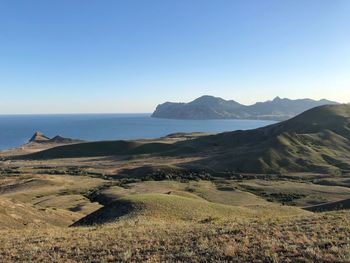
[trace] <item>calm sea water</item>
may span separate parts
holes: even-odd
[[[105,140],[128,139],[153,138],[164,136],[171,133],[180,132],[193,132],[197,131],[206,132],[221,132],[226,131],[251,129],[268,125],[274,123],[271,121],[249,120],[179,120],[159,119],[151,118],[149,114],[86,114],[76,115],[6,115],[0,116],[0,150],[9,149],[23,144],[27,142],[35,131],[40,131],[50,137],[58,135],[66,137],[87,140]]]

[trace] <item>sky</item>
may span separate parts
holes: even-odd
[[[188,102],[202,95],[213,95],[247,104],[271,99],[275,97],[327,99],[350,103],[350,1],[346,0],[149,0],[35,0],[31,1],[11,0],[0,0],[0,114],[45,113],[119,113],[152,112],[157,105],[166,101]]]

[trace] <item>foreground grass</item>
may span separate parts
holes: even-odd
[[[308,215],[295,218],[273,219],[235,220],[222,222],[210,221],[193,222],[156,220],[149,220],[149,217],[123,220],[116,223],[93,227],[63,228],[29,229],[20,231],[0,231],[0,257],[2,262],[95,262],[142,261],[156,262],[163,261],[203,262],[216,261],[251,262],[350,262],[350,212],[332,212],[332,213]]]

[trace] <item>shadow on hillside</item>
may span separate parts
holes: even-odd
[[[79,220],[71,225],[70,227],[85,226],[99,225],[112,222],[117,220],[122,217],[127,215],[132,212],[134,208],[132,203],[127,201],[117,201],[107,205],[88,215]]]
[[[191,147],[181,147],[177,144],[159,143],[142,143],[135,141],[98,141],[94,142],[89,142],[74,144],[69,144],[50,148],[42,151],[10,157],[13,159],[24,160],[43,160],[67,158],[96,158],[100,157],[129,158],[132,156],[143,155],[166,156],[177,156],[178,154],[191,153],[194,151]]]
[[[350,209],[350,199],[346,199],[344,200],[317,205],[304,208],[305,210],[313,212],[320,212],[335,211],[339,210]]]

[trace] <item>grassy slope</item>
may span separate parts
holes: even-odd
[[[302,207],[337,201],[338,201],[350,198],[350,188],[346,187],[320,185],[307,182],[278,181],[250,180],[239,183],[239,184],[243,189],[263,197],[270,200],[298,206]]]
[[[104,180],[80,176],[59,176],[37,175],[26,178],[26,176],[16,177],[11,177],[6,180],[0,180],[0,197],[4,204],[0,206],[0,222],[9,227],[19,227],[20,228],[25,227],[29,224],[64,226],[69,226],[74,222],[100,208],[99,204],[90,202],[84,195],[88,191],[104,185]],[[5,202],[14,204],[9,206],[5,205]],[[11,221],[11,214],[13,217]]]
[[[207,220],[231,220],[247,218],[252,218],[257,216],[261,218],[274,216],[275,217],[282,217],[286,216],[307,214],[307,212],[298,208],[288,207],[272,203],[252,208],[237,206],[230,206],[217,203],[209,202],[205,200],[182,194],[178,195],[175,191],[173,194],[142,194],[130,195],[120,198],[82,219],[78,221],[75,225],[89,225],[107,223],[122,219],[143,218],[148,218],[151,220],[163,220],[171,222],[182,221],[190,221],[199,222]]]
[[[79,216],[75,214],[64,209],[57,208],[53,208],[41,209],[30,204],[17,201],[13,201],[6,198],[0,197],[0,224],[2,230],[16,229],[49,227],[53,225],[58,226],[68,226],[73,222],[79,219]]]
[[[118,202],[114,202],[96,212],[99,219],[108,219],[101,223],[114,222],[90,227],[67,228],[47,226],[29,223],[27,228],[19,230],[1,228],[0,233],[0,251],[2,262],[26,262],[30,261],[53,262],[80,262],[99,261],[103,262],[128,261],[147,261],[153,262],[166,261],[182,261],[201,262],[209,260],[214,261],[228,261],[251,262],[257,259],[267,262],[275,261],[280,262],[296,261],[311,262],[346,262],[350,260],[349,238],[350,234],[349,212],[340,212],[324,214],[315,214],[296,208],[273,203],[261,202],[256,205],[240,206],[229,206],[221,203],[227,202],[228,195],[239,198],[240,193],[235,193],[230,182],[193,182],[185,183],[165,181],[135,183],[119,190],[124,192]],[[95,182],[84,181],[82,177],[54,176],[51,182],[49,176],[29,182],[34,190],[33,198],[37,189],[47,189],[46,193],[60,192],[60,184],[64,183],[67,190],[64,194],[69,195],[89,188],[99,184]],[[31,215],[35,208],[35,219],[48,221],[60,219],[59,215],[52,215],[35,207],[30,209],[27,204],[11,203],[17,207],[8,211],[9,202],[5,202],[5,206],[12,219],[5,218],[6,222],[14,222],[12,213],[22,213],[22,217]],[[30,189],[21,181],[18,188],[10,188],[7,193],[13,198],[22,197],[23,191]],[[121,218],[114,217],[121,211],[122,204],[127,204],[126,211]],[[92,215],[86,217],[88,223],[98,223]],[[50,213],[61,213],[62,209],[49,209]],[[66,178],[69,182],[58,182]],[[78,182],[84,182],[80,187]],[[169,190],[168,194],[162,193]]]
[[[188,167],[194,167],[218,170],[230,170],[238,172],[264,173],[295,172],[304,172],[337,173],[350,170],[350,164],[349,160],[350,152],[350,105],[333,105],[331,106],[324,106],[312,109],[290,120],[273,125],[249,131],[241,131],[231,132],[200,138],[191,142],[193,147],[197,148],[199,151],[208,152],[209,148],[213,153],[206,158],[195,162],[189,163]]]
[[[8,178],[7,187],[4,196],[0,198],[27,199],[27,203],[5,201],[4,205],[7,217],[0,217],[1,225],[11,223],[0,230],[0,253],[2,262],[86,262],[97,261],[101,262],[132,261],[168,262],[183,261],[200,262],[209,261],[251,262],[258,259],[264,262],[348,262],[350,258],[350,225],[348,212],[339,212],[323,214],[315,214],[296,208],[267,202],[258,197],[248,200],[256,204],[245,204],[244,200],[236,200],[253,194],[243,193],[235,188],[237,182],[221,180],[216,182],[201,181],[184,183],[171,181],[134,183],[121,186],[111,186],[109,194],[120,195],[118,201],[110,203],[95,213],[100,222],[91,214],[81,223],[105,223],[101,225],[74,227],[52,227],[59,225],[58,221],[65,226],[72,218],[67,221],[63,220],[67,210],[65,198],[74,198],[77,194],[102,185],[99,179],[77,176],[43,176],[34,179]],[[264,181],[265,185],[271,185],[270,189],[289,190],[286,182],[276,182]],[[14,216],[32,220],[33,222],[14,220]],[[257,184],[257,180],[250,180],[245,183]],[[36,205],[30,204],[31,197],[35,201]],[[230,207],[227,203],[240,205]],[[296,183],[292,184],[299,189],[300,185]],[[326,186],[326,191],[330,190],[332,186]],[[4,215],[0,204],[0,215]],[[27,227],[22,230],[23,222]],[[44,196],[37,196],[41,191]],[[51,209],[58,206],[63,208]]]
[[[220,204],[238,206],[261,205],[268,203],[267,201],[255,195],[238,189],[236,184],[231,184],[228,182],[216,185],[216,183],[209,181],[190,181],[185,183],[173,181],[147,181],[128,184],[127,189],[119,186],[113,186],[100,192],[101,198],[105,200],[113,200],[130,195],[137,194],[148,194],[152,193],[161,194],[173,194],[185,196],[191,196],[200,199]]]
[[[186,262],[312,262],[350,262],[349,238],[350,234],[350,212],[339,212],[334,213],[309,215],[296,218],[287,218],[283,220],[263,220],[259,219],[239,221],[229,221],[219,224],[210,221],[200,222],[192,222],[174,221],[168,222],[157,220],[137,220],[121,221],[115,224],[91,227],[84,227],[65,229],[59,228],[0,231],[0,251],[2,262],[96,262]]]

